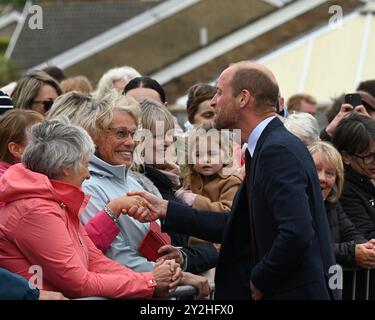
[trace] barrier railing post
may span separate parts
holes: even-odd
[[[369,296],[370,282],[370,269],[366,269],[366,295],[365,299],[368,300],[369,300]]]
[[[214,284],[210,284],[211,290],[210,296],[209,298],[210,300],[214,300],[215,288],[215,284],[213,283]]]
[[[357,269],[356,267],[353,271],[353,283],[352,296],[352,300],[356,300],[356,283],[357,273]]]

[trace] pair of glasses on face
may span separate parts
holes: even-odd
[[[118,128],[110,127],[109,126],[108,130],[111,131],[116,138],[121,140],[122,139],[127,139],[129,138],[134,139],[134,136],[136,132],[136,129],[132,130],[128,130],[127,128],[117,127]]]
[[[54,102],[53,100],[33,100],[33,103],[43,104],[45,111],[45,112],[49,111],[52,106]]]
[[[362,159],[362,160],[365,165],[369,165],[373,163],[375,160],[375,153],[371,153],[369,154],[364,156],[360,156],[356,154],[352,154],[356,157]]]

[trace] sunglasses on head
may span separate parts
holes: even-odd
[[[34,100],[33,103],[38,103],[43,104],[44,108],[46,112],[49,111],[49,110],[52,106],[54,102],[53,100]]]

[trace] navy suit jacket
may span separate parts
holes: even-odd
[[[173,202],[169,202],[166,219],[163,227],[222,244],[216,271],[215,284],[216,288],[215,299],[251,299],[250,279],[263,294],[265,299],[330,299],[339,297],[339,292],[328,288],[329,269],[335,262],[331,237],[320,187],[314,163],[306,147],[301,141],[286,130],[279,119],[275,118],[266,126],[259,139],[252,159],[250,172],[251,190],[247,189],[245,180],[242,184],[234,200],[231,212],[225,214],[199,211]]]

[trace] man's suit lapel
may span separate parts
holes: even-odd
[[[260,150],[261,149],[263,144],[270,132],[271,132],[276,128],[283,125],[283,124],[276,116],[265,128],[262,133],[258,140],[252,159],[251,163],[250,172],[251,185],[254,185],[254,183],[256,168],[257,160],[259,156]]]
[[[240,186],[238,191],[233,201],[232,208],[232,214],[228,222],[227,230],[231,230],[231,227],[235,218],[238,214],[248,214],[247,208],[248,208],[247,204],[250,198],[250,194],[247,194],[246,179],[244,179]],[[256,163],[261,146],[266,138],[270,132],[279,126],[283,125],[281,121],[277,117],[268,124],[262,133],[258,141],[251,163],[250,173],[251,183],[253,185],[254,180],[254,175]],[[246,206],[242,205],[246,202]]]

